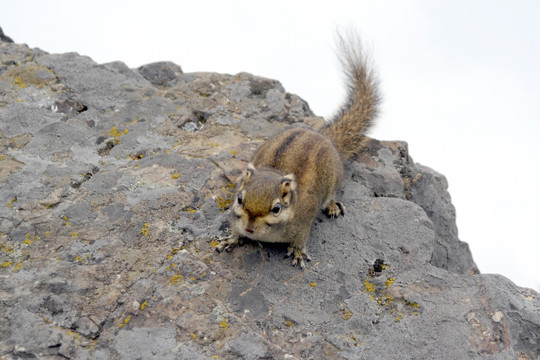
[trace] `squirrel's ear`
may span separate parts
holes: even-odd
[[[242,174],[239,178],[238,182],[241,188],[246,184],[247,184],[253,175],[255,174],[256,170],[252,163],[249,163],[247,168]]]
[[[294,174],[288,174],[281,179],[280,187],[281,197],[281,201],[284,205],[288,206],[291,202],[297,185]]]

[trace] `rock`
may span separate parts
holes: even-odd
[[[169,62],[159,62],[156,63],[145,65],[138,68],[139,73],[146,79],[155,85],[159,85],[164,86],[169,82],[176,79],[179,75],[183,73],[181,67],[173,63]]]
[[[2,29],[0,26],[0,42],[8,42],[13,43],[13,40],[4,34]]]
[[[173,63],[150,64],[133,71],[122,63],[99,64],[75,53],[51,54],[14,43],[0,42],[0,357],[5,358],[212,358],[291,358],[295,359],[418,358],[454,359],[458,358],[537,359],[540,352],[540,302],[535,291],[518,287],[502,276],[479,274],[466,243],[458,239],[454,211],[443,175],[413,162],[405,143],[373,141],[347,165],[344,186],[339,196],[347,206],[346,216],[332,221],[321,215],[315,220],[307,247],[313,259],[304,270],[290,266],[283,246],[249,242],[230,253],[218,254],[214,250],[218,238],[227,235],[227,213],[236,181],[256,147],[267,137],[285,126],[321,126],[304,100],[286,92],[280,82],[247,74],[184,73]]]

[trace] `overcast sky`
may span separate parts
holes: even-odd
[[[535,0],[501,1],[405,1],[401,0],[373,1],[223,1],[94,1],[88,2],[27,0],[23,2],[3,1],[0,13],[0,27],[15,41],[53,53],[77,52],[101,63],[119,60],[133,68],[156,61],[171,61],[181,66],[184,72],[206,71],[232,74],[246,72],[279,80],[287,90],[307,100],[315,114],[330,117],[344,98],[343,80],[334,51],[334,36],[337,28],[356,28],[368,46],[379,76],[383,95],[382,112],[371,135],[379,140],[406,140],[414,161],[430,167],[447,176],[453,203],[456,207],[460,239],[467,242],[482,273],[500,273],[522,286],[540,289],[540,161],[537,156],[540,137],[540,2]]]

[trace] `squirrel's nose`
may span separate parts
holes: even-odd
[[[254,230],[250,228],[246,228],[245,231],[251,234],[253,234]]]

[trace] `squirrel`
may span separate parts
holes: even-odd
[[[239,178],[231,209],[230,223],[233,235],[216,246],[217,251],[231,251],[239,242],[239,237],[273,243],[289,243],[287,257],[293,255],[292,266],[298,264],[304,269],[304,260],[311,260],[305,248],[312,224],[320,208],[325,211],[328,217],[335,218],[345,213],[344,204],[335,200],[336,191],[340,185],[344,170],[344,163],[362,149],[367,139],[365,132],[373,123],[378,111],[379,96],[377,82],[372,72],[368,67],[361,43],[356,36],[345,38],[338,34],[339,59],[343,67],[347,82],[347,100],[332,121],[328,123],[318,132],[307,128],[293,127],[280,132],[263,143],[254,155],[246,170]]]

